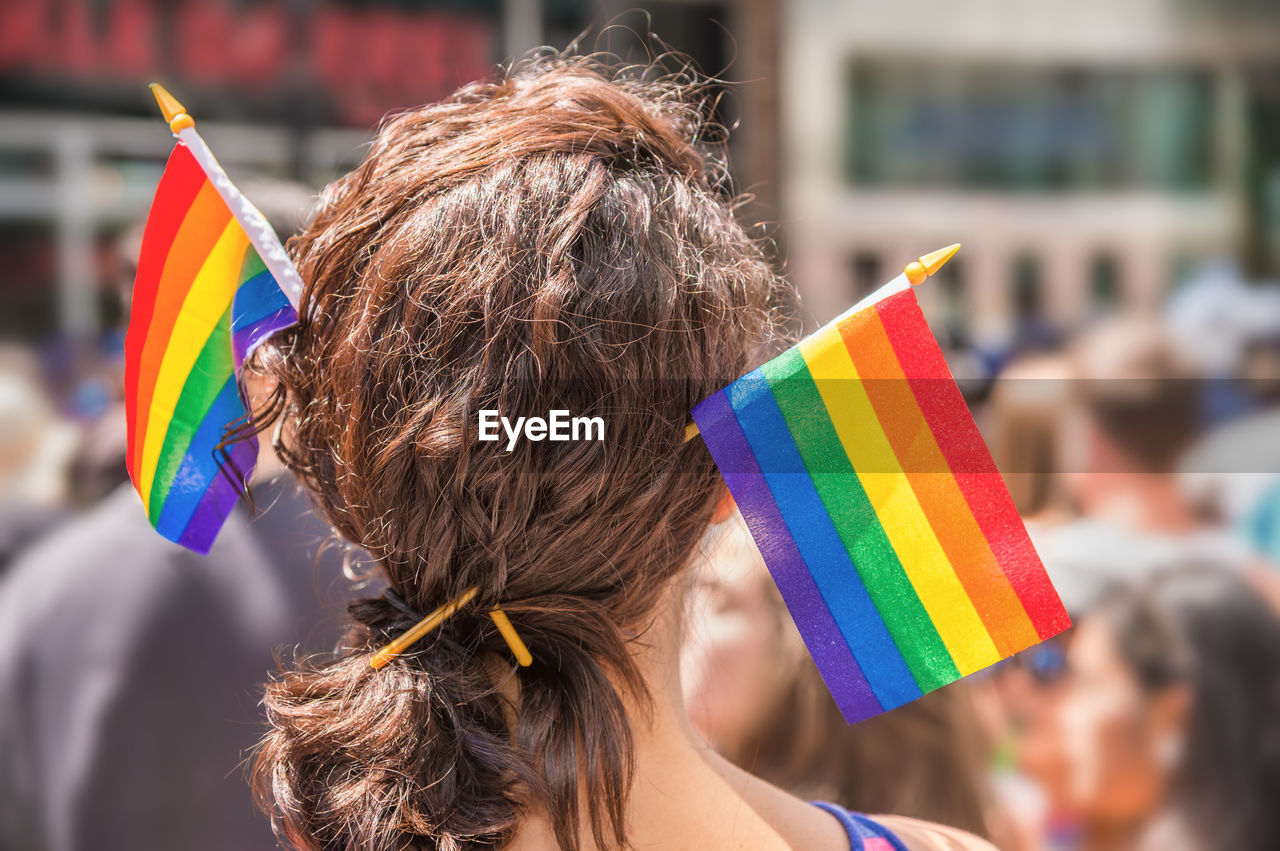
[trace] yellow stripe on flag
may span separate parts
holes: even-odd
[[[974,605],[952,567],[888,441],[838,329],[835,325],[798,344],[849,459],[903,568],[963,676],[994,664],[1002,658]]]
[[[159,369],[149,411],[142,458],[140,491],[148,511],[153,478],[166,432],[184,385],[202,349],[231,302],[238,285],[239,271],[250,240],[233,217],[227,224],[197,273],[179,311]]]

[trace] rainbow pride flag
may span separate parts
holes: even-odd
[[[944,360],[905,275],[786,352],[700,403],[692,414],[833,697],[850,724],[905,703],[1065,630],[1071,624]]]
[[[297,273],[268,224],[231,184],[178,103],[161,90],[156,94],[178,138],[154,197],[143,236],[126,340],[127,468],[151,523],[162,536],[202,554],[207,552],[255,466],[258,444],[252,439],[219,450],[226,427],[246,418],[246,403],[238,380],[241,363],[264,338],[296,321]]]

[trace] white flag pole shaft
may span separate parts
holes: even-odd
[[[841,322],[887,298],[904,291],[911,289],[912,285],[906,274],[902,273],[867,296],[823,327],[825,328],[837,323]]]
[[[190,151],[245,232],[267,268],[296,311],[298,307],[302,286],[300,275],[270,224],[258,209],[236,188],[193,125],[178,131],[177,137]]]

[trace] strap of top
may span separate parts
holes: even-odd
[[[814,805],[834,815],[845,828],[850,840],[851,851],[909,851],[899,838],[886,828],[864,815],[850,811],[834,803],[814,801]]]

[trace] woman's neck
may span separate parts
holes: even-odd
[[[673,591],[652,624],[634,644],[634,657],[650,692],[648,701],[622,691],[633,733],[635,773],[626,809],[628,837],[636,849],[719,848],[788,849],[801,848],[840,851],[849,847],[841,825],[827,814],[751,776],[715,753],[695,730],[683,705],[679,660],[683,599]],[[522,851],[557,848],[547,819],[534,816],[526,821],[510,847]],[[587,827],[581,838],[583,850],[596,848]],[[591,824],[584,812],[583,825]]]

